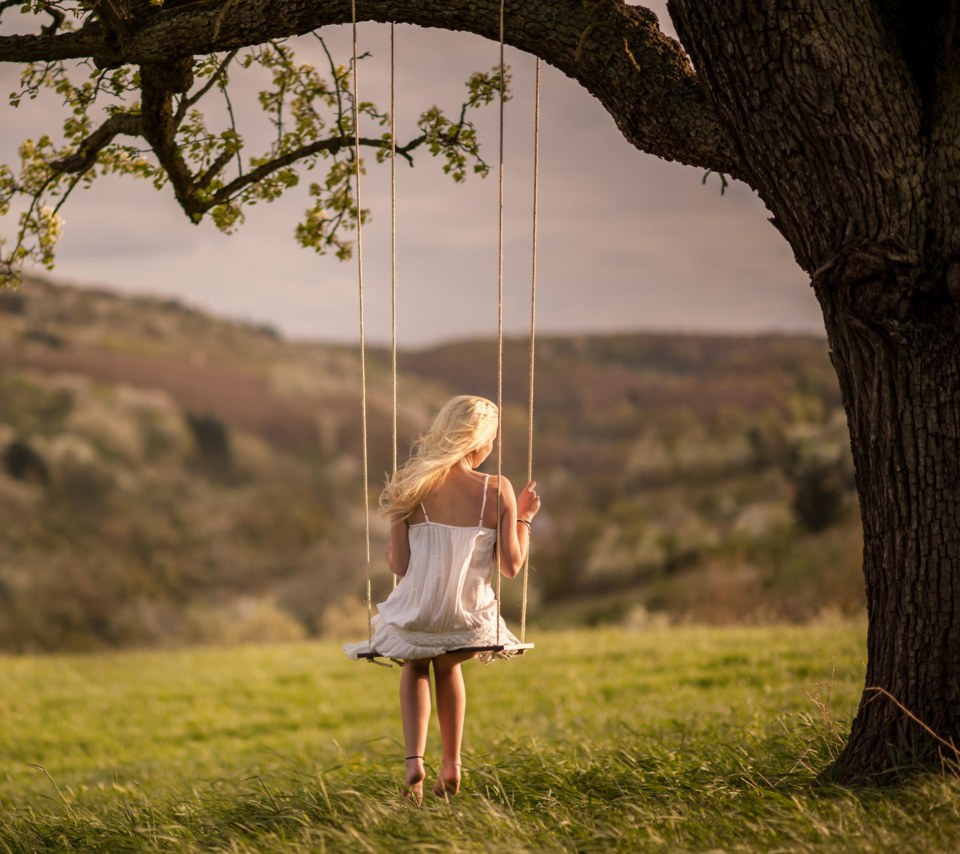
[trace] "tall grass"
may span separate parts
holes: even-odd
[[[960,842],[960,786],[952,780],[923,775],[895,790],[852,790],[816,783],[815,776],[836,754],[862,688],[862,627],[830,627],[571,632],[539,635],[535,652],[516,662],[466,666],[469,698],[463,792],[451,804],[428,797],[420,811],[398,796],[403,753],[396,697],[398,672],[347,661],[333,644],[303,643],[263,647],[0,660],[0,851],[220,852],[423,851],[953,851]],[[440,743],[434,729],[428,749],[428,771],[436,771]]]

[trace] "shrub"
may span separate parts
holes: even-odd
[[[220,468],[227,468],[231,464],[232,457],[228,431],[223,422],[213,414],[206,414],[188,413],[186,417],[188,425],[193,435],[196,445],[199,458],[202,462]]]
[[[53,486],[51,497],[56,501],[67,505],[78,518],[103,517],[108,509],[110,499],[115,487],[115,480],[110,471],[98,463],[79,460],[68,460],[60,468]]]
[[[797,521],[812,532],[822,531],[839,520],[844,500],[845,486],[843,476],[837,464],[822,460],[810,460],[796,468],[792,473],[791,479],[795,488],[793,508]]]
[[[36,449],[25,440],[17,439],[8,445],[3,455],[3,462],[5,470],[11,477],[21,481],[34,482],[46,485],[49,481],[49,474],[47,466],[43,458]]]
[[[328,606],[323,610],[320,620],[320,633],[323,638],[337,640],[358,640],[367,635],[368,631],[368,613],[366,604],[357,597],[352,595],[344,598],[338,602]]]
[[[89,440],[105,457],[126,462],[136,462],[143,458],[144,450],[144,442],[138,422],[127,410],[100,400],[95,399],[82,402],[71,413],[66,426],[68,430]]]
[[[9,290],[0,290],[0,313],[4,313],[21,316],[25,315],[27,311],[27,299],[25,294],[21,292]]]
[[[196,603],[187,608],[185,623],[186,641],[223,645],[262,642],[282,642],[300,640],[306,636],[306,629],[288,613],[279,607],[272,596],[240,596],[220,605]]]

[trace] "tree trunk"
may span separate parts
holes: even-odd
[[[942,752],[955,762],[960,758],[925,730],[918,719],[946,742],[960,744],[960,272],[960,246],[955,221],[958,154],[955,149],[958,103],[950,86],[941,100],[931,100],[912,72],[880,6],[863,0],[840,5],[816,0],[783,0],[775,4],[705,3],[694,0],[670,0],[671,13],[719,116],[733,140],[746,176],[774,214],[773,220],[810,276],[821,307],[848,418],[864,530],[864,569],[869,617],[866,688],[846,748],[827,775],[840,782],[883,781],[906,766],[937,764]]]
[[[947,742],[960,745],[960,428],[960,335],[955,302],[935,297],[947,294],[944,276],[923,268],[889,269],[874,272],[870,281],[816,282],[849,423],[864,532],[864,567],[869,617],[866,686],[847,746],[827,776],[841,781],[879,781],[906,768],[938,763],[942,757],[956,763],[959,755],[929,734],[911,715]],[[904,280],[938,282],[927,299],[915,300],[908,318],[896,324],[877,324],[863,295],[885,293]]]

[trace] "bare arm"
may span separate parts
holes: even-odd
[[[503,543],[500,570],[507,578],[514,578],[520,571],[526,558],[530,542],[530,526],[519,520],[530,521],[540,509],[540,500],[534,491],[535,481],[528,484],[521,494],[519,501],[509,480],[503,477],[501,491],[501,505],[500,528],[497,544],[498,549]]]
[[[407,571],[410,556],[409,533],[409,523],[404,519],[391,519],[391,541],[387,548],[386,555],[390,571],[400,577],[404,577]]]

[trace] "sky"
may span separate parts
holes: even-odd
[[[790,248],[769,222],[766,207],[747,186],[733,182],[722,197],[716,175],[703,186],[703,171],[645,155],[625,141],[602,106],[574,81],[546,65],[542,66],[537,323],[540,333],[597,333],[641,330],[722,333],[784,332],[823,334],[823,320],[807,278],[795,264]],[[273,204],[251,208],[245,225],[232,236],[221,235],[210,222],[192,226],[167,189],[158,192],[147,182],[111,177],[72,197],[62,211],[66,223],[52,277],[68,283],[173,297],[221,315],[269,324],[291,337],[335,341],[357,340],[357,266],[301,248],[292,235],[307,204],[306,180]],[[420,347],[462,338],[497,334],[498,194],[496,174],[455,184],[432,158],[420,156],[413,168],[398,166],[398,339],[402,347]],[[505,333],[523,335],[529,329],[534,57],[508,48],[514,94],[505,111]],[[468,34],[397,26],[398,139],[414,137],[416,117],[434,103],[455,115],[469,74],[496,65],[499,45]],[[371,344],[390,341],[390,165],[377,166],[370,155],[361,195],[373,218],[363,231],[366,335]],[[15,108],[0,104],[0,162],[15,164],[22,139],[59,131],[64,111],[53,92]],[[359,65],[361,98],[389,107],[389,26],[360,24],[360,46],[373,55]],[[240,128],[252,151],[264,148],[270,132],[255,100],[263,80],[236,75],[231,90]],[[494,105],[475,114],[485,157],[495,167],[497,156],[497,111]],[[348,26],[322,30],[335,57],[347,61],[351,51]],[[319,46],[307,37],[296,41],[302,60],[321,64]],[[19,68],[0,64],[0,92],[17,89]],[[674,35],[663,1],[649,3],[667,34]],[[3,33],[26,29],[15,19],[0,27]],[[9,216],[0,227],[9,236],[16,225]],[[371,125],[360,132],[383,133]]]

